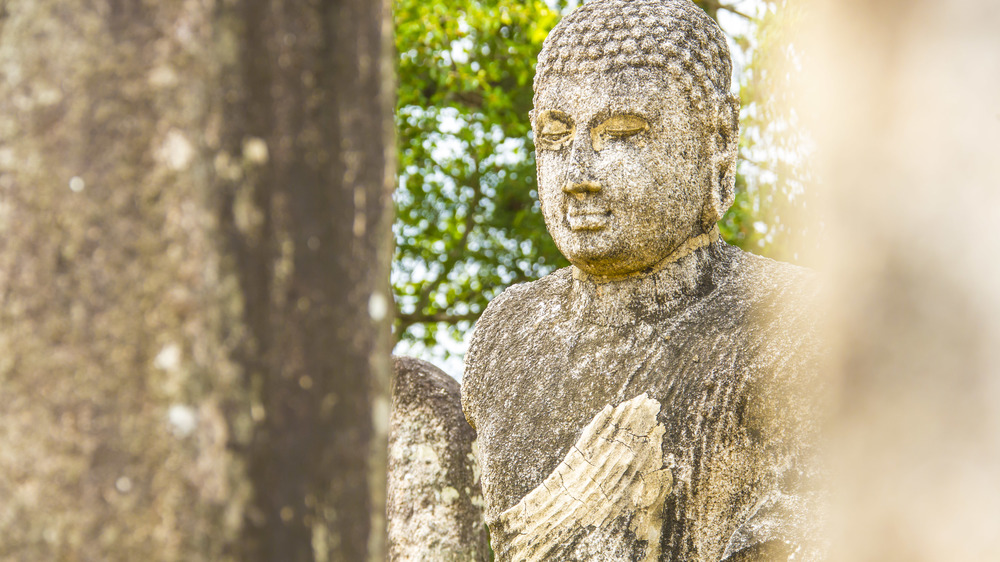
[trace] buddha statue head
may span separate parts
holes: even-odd
[[[731,60],[724,35],[713,20],[689,0],[593,0],[564,18],[546,39],[536,69],[532,122],[537,152],[538,190],[546,225],[561,252],[579,269],[598,276],[627,276],[655,268],[690,240],[715,232],[715,224],[733,202],[739,102],[730,91]]]

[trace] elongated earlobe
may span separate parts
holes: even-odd
[[[739,131],[738,115],[739,111],[739,100],[732,94],[724,102],[716,105],[715,129],[711,136],[711,153],[709,157],[709,191],[702,219],[702,227],[705,232],[709,232],[734,203],[735,176]]]

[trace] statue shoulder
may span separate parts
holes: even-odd
[[[727,251],[736,266],[757,279],[771,279],[775,285],[785,285],[812,286],[816,284],[817,274],[811,269],[801,266],[758,255],[727,244]]]
[[[478,397],[488,395],[491,387],[503,383],[497,378],[502,376],[504,371],[498,367],[511,353],[518,353],[537,333],[539,324],[549,322],[564,308],[566,297],[572,285],[571,268],[562,268],[534,282],[517,284],[508,288],[491,301],[476,323],[465,359],[462,394],[467,418],[475,428],[474,414]]]
[[[491,301],[484,312],[475,324],[470,351],[483,339],[491,337],[497,331],[509,333],[512,327],[524,324],[527,319],[535,317],[562,303],[571,287],[572,281],[571,269],[567,267],[558,270],[536,281],[512,285]]]
[[[811,269],[761,256],[745,251],[737,247],[726,244],[719,248],[717,257],[723,265],[719,270],[717,282],[738,292],[747,303],[755,307],[767,309],[793,308],[805,311],[810,310],[817,301],[821,287],[818,275]]]

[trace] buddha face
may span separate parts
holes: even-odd
[[[537,154],[539,196],[546,225],[560,251],[575,267],[594,275],[617,276],[643,271],[662,261],[688,239],[702,232],[701,218],[710,184],[705,143],[709,135],[689,107],[686,98],[663,70],[636,68],[609,74],[554,76],[539,90],[532,118]]]

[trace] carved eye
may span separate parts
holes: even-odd
[[[572,135],[572,129],[570,125],[563,120],[550,115],[545,115],[541,118],[538,130],[537,137],[545,147],[556,149],[561,148],[561,144],[570,139]]]
[[[603,149],[605,142],[624,139],[631,137],[647,130],[649,126],[647,121],[640,116],[629,114],[622,115],[615,115],[607,119],[592,129],[592,139],[594,150],[599,151]]]
[[[597,127],[598,132],[604,136],[614,138],[626,138],[642,132],[648,129],[648,124],[646,120],[641,117],[634,115],[616,115],[606,120]]]

